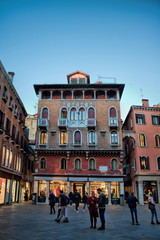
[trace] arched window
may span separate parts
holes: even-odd
[[[80,145],[82,143],[81,140],[81,132],[79,131],[75,131],[74,136],[74,144],[76,145]]]
[[[116,108],[112,107],[109,109],[109,121],[110,125],[117,125],[118,122],[117,117]]]
[[[146,145],[145,135],[142,133],[140,133],[139,136],[140,145],[141,147],[145,147]]]
[[[95,118],[95,112],[94,107],[93,109],[92,107],[88,109],[88,118]]]
[[[61,131],[60,134],[60,144],[64,145],[65,144],[67,143],[67,135],[66,131]]]
[[[66,169],[66,159],[64,158],[62,159],[61,160],[61,169]]]
[[[94,159],[90,159],[89,162],[89,170],[95,170],[95,160]]]
[[[47,142],[47,132],[43,130],[43,131],[40,132],[40,144],[44,144],[44,146]]]
[[[111,145],[117,145],[118,143],[118,135],[116,131],[112,131],[111,134]]]
[[[141,156],[140,158],[140,162],[141,170],[149,170],[149,158],[145,156]]]
[[[88,139],[89,145],[95,145],[96,143],[96,135],[95,131],[90,131],[88,134]]]
[[[75,162],[75,170],[80,170],[81,168],[80,163],[80,159],[76,159]]]
[[[70,114],[70,119],[72,120],[76,120],[76,108],[72,108]]]
[[[85,120],[85,109],[84,108],[80,108],[78,114],[78,119],[81,120]]]
[[[160,147],[160,135],[158,134],[156,134],[155,137],[155,145],[156,147]]]
[[[66,108],[62,108],[61,113],[61,118],[67,118],[67,109]]]
[[[46,169],[46,159],[45,158],[41,158],[40,163],[40,169]]]
[[[48,119],[48,108],[44,107],[42,110],[42,118]]]
[[[157,157],[157,165],[159,171],[160,169],[160,157]]]
[[[111,168],[113,171],[117,171],[118,169],[118,161],[115,159],[113,159],[111,163]]]

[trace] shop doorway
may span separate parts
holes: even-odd
[[[150,195],[151,192],[153,195],[154,200],[157,204],[158,202],[158,195],[157,182],[155,181],[144,181],[143,183],[144,199],[144,203],[148,203],[148,198]]]
[[[73,185],[73,189],[74,193],[76,189],[80,194],[82,199],[85,194],[85,183],[74,183]]]

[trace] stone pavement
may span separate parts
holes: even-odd
[[[49,205],[35,205],[30,202],[25,203],[15,204],[9,206],[0,206],[0,240],[65,240],[70,240],[74,239],[79,240],[79,239],[88,240],[104,239],[105,240],[128,240],[136,239],[147,240],[160,239],[160,225],[151,225],[150,221],[151,217],[150,211],[147,205],[137,207],[140,226],[131,224],[131,219],[130,212],[127,205],[123,206],[116,205],[112,206],[106,206],[106,229],[103,231],[99,231],[96,229],[90,229],[89,214],[87,208],[85,212],[82,211],[82,204],[79,209],[79,213],[75,212],[73,207],[68,207],[69,223],[64,223],[62,222],[58,223],[53,220],[57,217],[53,214],[49,214]],[[160,205],[157,205],[157,212],[160,220]],[[98,222],[97,226],[100,226],[100,221],[98,217]]]

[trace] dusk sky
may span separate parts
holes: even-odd
[[[124,83],[125,87],[121,102],[121,116],[123,121],[131,105],[141,105],[141,98],[149,99],[150,106],[160,103],[160,0],[0,0],[0,58],[7,72],[11,71],[15,72],[14,85],[20,97],[23,102],[28,114],[34,114],[36,111],[35,107],[38,101],[34,91],[33,84],[54,84],[59,83],[66,84],[67,80],[66,75],[77,70],[84,72],[90,75],[91,84],[101,79],[104,83],[114,83],[113,79],[105,78],[99,79],[99,76],[116,78],[116,83]]]

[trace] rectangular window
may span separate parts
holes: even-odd
[[[0,109],[0,128],[4,129],[4,121],[5,115]]]
[[[85,78],[79,78],[79,84],[85,84]]]
[[[160,116],[152,116],[152,124],[155,125],[160,125]]]
[[[145,115],[143,114],[136,114],[136,123],[139,124],[145,124]]]
[[[71,84],[77,84],[77,78],[72,78],[71,80]]]
[[[63,131],[61,132],[60,133],[60,144],[63,144],[61,145],[66,144],[66,133],[67,132]]]
[[[11,126],[11,122],[7,117],[6,126],[6,135],[7,133],[10,137],[10,130]]]

